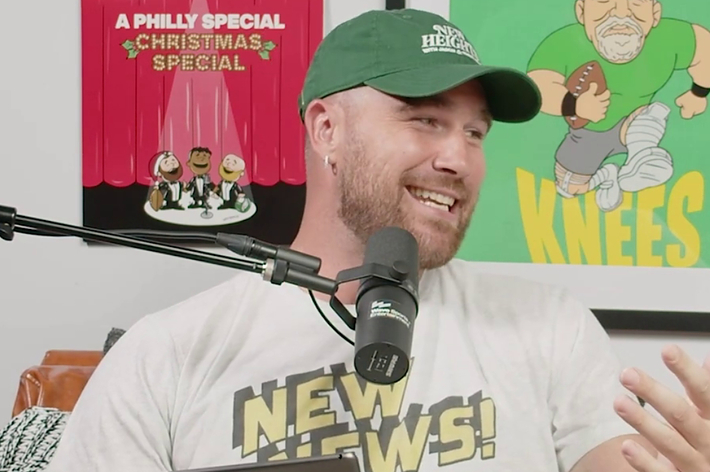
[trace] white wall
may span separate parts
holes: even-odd
[[[142,316],[225,280],[233,273],[228,269],[125,248],[88,247],[76,239],[61,238],[51,239],[18,235],[13,243],[0,242],[0,426],[9,417],[22,369],[39,361],[47,349],[100,349],[110,327],[128,327]],[[3,159],[0,174],[0,204],[17,207],[21,214],[81,225],[80,0],[58,2],[46,0],[39,2],[5,2],[2,16],[12,19],[0,31],[0,43],[13,46],[4,48],[5,66],[0,77],[0,150]],[[599,292],[600,285],[575,284],[574,267],[490,265],[490,269],[567,285],[588,303],[606,302],[608,307],[645,297],[648,307],[699,309],[710,306],[707,289],[708,276],[694,271],[680,274],[683,282],[656,277],[657,271],[629,270],[627,275],[611,268],[595,268],[601,285],[617,287],[605,300]],[[675,341],[700,360],[710,349],[707,338],[614,334],[614,346],[625,365],[639,365],[670,384],[677,385],[659,361],[660,346]],[[326,30],[364,10],[384,7],[384,0],[326,0]],[[437,0],[410,0],[410,5],[448,15],[448,2]],[[670,300],[686,299],[685,307],[667,306]],[[682,291],[682,296],[667,293],[669,286]],[[623,274],[610,282],[610,273]]]

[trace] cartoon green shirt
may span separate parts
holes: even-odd
[[[585,128],[594,131],[605,131],[611,129],[623,118],[627,116],[639,107],[650,103],[654,95],[666,84],[675,70],[687,69],[690,65],[695,52],[695,35],[690,23],[675,19],[662,19],[647,37],[641,53],[631,62],[624,64],[613,64],[602,58],[586,35],[584,28],[580,23],[564,27],[549,35],[538,47],[529,61],[528,71],[543,69],[555,71],[567,78],[581,65],[594,60],[598,61],[601,65],[611,96],[606,118],[597,123],[589,123]]]

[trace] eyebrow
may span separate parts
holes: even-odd
[[[443,108],[441,109],[452,107],[453,104],[451,99],[442,95],[435,95],[428,97],[397,97],[401,102],[397,108],[397,112],[401,114],[410,113],[415,110],[426,107]],[[492,127],[493,121],[490,111],[486,108],[483,108],[480,118],[486,125],[488,131]]]

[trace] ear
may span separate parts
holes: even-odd
[[[652,0],[654,1],[653,12],[654,21],[653,23],[653,27],[656,27],[659,23],[661,19],[662,15],[662,7],[661,2],[657,0]]]
[[[579,23],[583,25],[584,23],[584,0],[577,0],[575,6],[575,11],[576,17]]]
[[[311,146],[316,153],[321,156],[332,155],[337,145],[338,131],[338,115],[334,105],[326,100],[316,99],[309,104],[304,114],[304,121]]]

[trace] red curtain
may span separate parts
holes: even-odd
[[[246,162],[246,175],[238,182],[243,185],[252,182],[267,186],[282,182],[295,185],[305,183],[304,134],[297,110],[298,97],[309,62],[323,35],[323,0],[82,0],[83,186],[92,187],[104,182],[115,187],[152,183],[151,161],[156,154],[165,150],[172,151],[185,167],[184,179],[190,179],[191,173],[185,164],[193,147],[208,147],[212,152],[211,178],[217,182],[219,162],[227,154],[236,154]],[[275,44],[266,61],[254,50],[217,51],[212,48],[197,50],[142,50],[132,59],[123,44],[127,40],[134,41],[139,33],[154,34],[213,34],[245,35],[247,43],[252,32],[260,34],[262,43],[270,41]],[[177,66],[171,71],[157,71],[152,57],[156,54],[176,54],[238,55],[242,71],[189,71]],[[285,29],[238,30],[207,30],[202,28],[201,15],[219,13],[262,13],[279,14]],[[116,29],[120,14],[124,14],[132,24],[134,13],[169,13],[174,22],[178,15],[199,14],[194,30]]]

